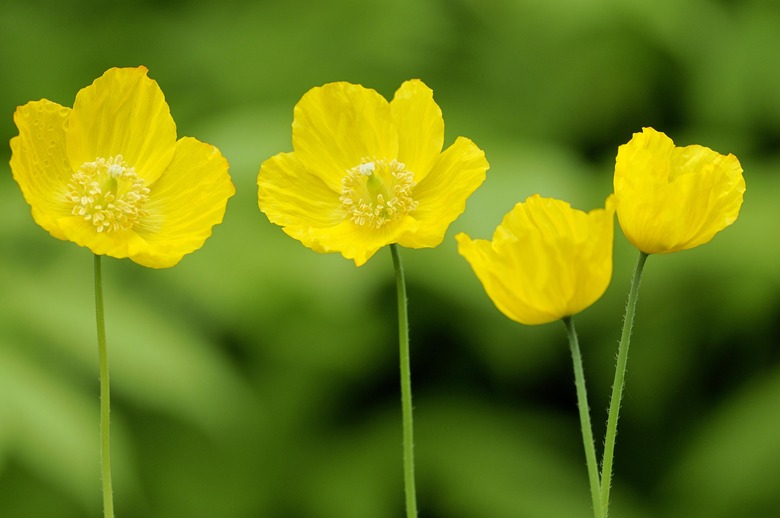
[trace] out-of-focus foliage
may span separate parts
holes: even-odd
[[[617,147],[646,125],[665,132],[680,145],[698,143],[740,158],[748,188],[740,219],[705,246],[670,256],[650,256],[640,296],[616,456],[614,517],[694,517],[773,516],[780,507],[780,343],[780,244],[778,240],[780,143],[780,5],[765,1],[690,0],[626,1],[451,0],[196,2],[185,0],[116,2],[33,0],[0,6],[0,141],[14,136],[14,107],[43,97],[68,105],[77,90],[112,66],[145,65],[164,91],[181,135],[192,135],[218,146],[230,162],[237,193],[206,246],[170,270],[150,271],[128,261],[104,260],[112,396],[115,499],[120,516],[394,518],[402,515],[401,430],[394,292],[390,256],[381,252],[360,269],[339,257],[312,253],[268,222],[256,207],[256,174],[263,159],[289,149],[293,105],[308,88],[339,79],[374,87],[387,98],[403,80],[418,76],[431,86],[447,118],[445,145],[466,134],[485,150],[492,169],[440,248],[402,251],[409,283],[420,505],[425,518],[586,517],[591,512],[564,328],[555,324],[524,328],[497,312],[455,247],[456,231],[486,239],[512,205],[534,193],[564,199],[583,211],[600,205],[609,192]],[[98,393],[91,262],[88,250],[51,238],[34,223],[6,164],[0,188],[0,516],[64,517],[99,516]],[[599,302],[577,317],[596,436],[601,438],[622,314],[635,252],[617,230],[613,283]]]

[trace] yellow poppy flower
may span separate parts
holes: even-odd
[[[487,293],[499,310],[512,320],[528,325],[544,324],[576,314],[587,308],[602,296],[611,279],[614,218],[614,207],[610,196],[606,202],[606,208],[593,210],[588,213],[573,209],[565,202],[533,195],[524,202],[518,203],[505,217],[494,233],[492,241],[473,240],[463,233],[456,235],[459,253],[469,262]]]
[[[708,148],[697,145],[675,147],[673,141],[664,134],[651,128],[644,128],[642,133],[635,133],[631,141],[619,147],[614,174],[614,186],[616,210],[621,228],[631,243],[646,254],[667,253],[689,249],[708,242],[719,232],[737,219],[742,202],[745,185],[742,168],[735,155],[724,156]]]
[[[295,107],[292,129],[293,152],[279,154],[262,163],[258,177],[258,206],[271,222],[283,227],[284,232],[317,252],[338,252],[362,266],[379,248],[393,243],[412,248],[434,247],[440,244],[448,227],[464,210],[466,200],[484,180],[488,165],[483,152],[469,139],[460,137],[443,153],[444,124],[440,108],[434,101],[432,91],[418,79],[404,82],[390,103],[373,90],[344,82],[331,83],[308,91]]]
[[[132,68],[113,68],[78,93],[72,109],[44,99],[18,107],[13,117],[20,134],[11,139],[12,156],[10,163],[13,174],[31,208],[34,220],[56,238],[75,242],[97,254],[130,259],[144,266],[159,268],[174,266],[186,254],[200,248],[224,215],[227,199],[236,192],[228,174],[228,163],[217,148],[188,137],[177,140],[175,124],[158,84],[149,78],[145,67]]]

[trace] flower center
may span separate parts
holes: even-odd
[[[139,178],[133,167],[128,167],[120,154],[107,159],[98,157],[94,162],[85,162],[73,176],[67,186],[68,190],[66,197],[73,205],[72,214],[82,217],[93,224],[98,232],[111,232],[129,230],[146,214],[142,207],[148,199],[149,189],[145,187],[143,179]]]
[[[373,159],[363,158],[361,164],[348,170],[342,181],[341,197],[342,207],[354,223],[360,226],[366,226],[378,229],[387,223],[396,221],[417,208],[418,202],[411,197],[412,188],[416,185],[413,172],[405,170],[405,165],[394,159],[389,162],[383,159]]]

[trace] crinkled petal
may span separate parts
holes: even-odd
[[[67,186],[73,173],[67,158],[65,148],[65,129],[70,109],[48,100],[41,100],[18,107],[14,115],[14,121],[19,131],[19,135],[11,139],[12,154],[10,164],[14,178],[21,188],[24,198],[31,207],[33,219],[53,236],[59,239],[67,239],[58,224],[59,218],[70,215],[72,210],[72,204],[66,200]]]
[[[80,216],[67,216],[59,219],[58,224],[67,240],[72,241],[79,245],[90,249],[94,254],[111,256],[117,258],[128,258],[140,253],[148,247],[148,243],[132,230],[122,230],[111,232],[97,232],[94,224]]]
[[[569,314],[568,307],[573,293],[578,289],[575,284],[572,233],[574,224],[572,210],[567,203],[534,195],[516,206],[505,216],[494,234],[492,246],[497,267],[502,269],[514,287],[515,313],[526,315],[536,313],[544,316],[544,320],[529,320],[528,316],[521,322],[527,324],[539,324],[557,320]]]
[[[272,223],[285,227],[290,226],[309,226],[317,228],[333,227],[345,219],[339,198],[341,193],[333,190],[318,176],[307,170],[297,158],[296,153],[281,153],[265,161],[261,166],[257,181],[258,187],[258,205]]]
[[[630,142],[619,148],[615,166],[614,185],[618,218],[624,234],[636,247],[647,253],[668,253],[689,249],[708,242],[720,231],[737,219],[742,202],[745,185],[741,166],[734,155],[725,156],[702,146],[675,147],[667,135],[645,127],[642,133],[635,134]]]
[[[412,195],[418,206],[410,215],[421,223],[414,232],[407,232],[399,239],[398,244],[405,247],[416,248],[434,247],[441,243],[449,226],[465,209],[466,199],[484,182],[489,165],[482,150],[467,138],[460,137],[440,155],[429,173],[414,189]]]
[[[417,181],[421,182],[432,168],[442,149],[444,137],[444,123],[440,107],[434,102],[432,90],[419,80],[411,80],[403,83],[396,93],[390,104],[393,120],[398,130],[399,139],[398,160],[406,165],[406,169],[413,172]]]
[[[112,68],[77,94],[67,130],[67,153],[71,164],[77,169],[86,162],[92,162],[99,158],[110,158],[120,154],[129,166],[135,168],[136,174],[144,180],[147,186],[154,182],[168,166],[173,156],[176,144],[176,127],[163,94],[157,83],[148,77],[146,67],[132,68]]]
[[[734,155],[723,156],[719,155],[710,159],[710,163],[699,169],[702,173],[698,175],[692,174],[679,176],[670,186],[669,202],[678,207],[688,207],[688,211],[680,217],[687,218],[686,225],[681,225],[679,221],[674,226],[677,236],[671,236],[674,241],[669,241],[663,244],[669,252],[688,249],[707,243],[719,232],[736,221],[742,204],[745,185],[741,166]]]
[[[407,216],[398,222],[387,224],[378,229],[371,227],[355,225],[351,220],[346,220],[332,227],[326,228],[296,227],[290,226],[283,229],[290,236],[300,241],[306,246],[317,252],[323,253],[338,252],[345,258],[354,260],[356,266],[361,266],[381,248],[389,244],[397,242],[399,234],[409,231],[413,231],[420,224],[411,217]]]
[[[298,159],[306,169],[319,176],[331,189],[340,190],[342,179],[348,169],[358,166],[363,158],[377,158],[391,160],[396,158],[398,150],[398,133],[392,122],[389,103],[374,90],[343,82],[337,82],[314,88],[307,92],[295,107],[292,134],[293,147]]]
[[[164,268],[176,265],[183,256],[202,247],[206,239],[211,236],[213,227],[222,222],[226,208],[227,200],[236,192],[228,172],[229,164],[216,147],[185,136],[177,142],[175,153],[169,167],[151,187],[148,202],[143,206],[147,214],[135,229],[137,233],[149,246],[129,255],[132,260],[144,266],[155,268]]]
[[[147,215],[131,230],[97,232],[95,226],[83,217],[71,216],[60,218],[58,222],[67,239],[90,249],[93,253],[118,258],[129,258],[141,265],[154,268],[170,267],[178,263],[184,255],[198,249],[211,234],[212,227],[222,221],[227,200],[235,191],[228,174],[228,164],[216,148],[191,138],[183,138],[179,142],[171,165],[151,188],[148,201],[143,207]]]
[[[535,195],[516,205],[506,216],[495,232],[493,241],[473,241],[464,234],[458,234],[459,252],[468,260],[490,297],[501,311],[511,319],[527,325],[542,324],[576,314],[590,306],[603,295],[611,279],[614,208],[611,198],[607,198],[606,207],[586,213],[572,209],[568,203]]]
[[[611,282],[612,272],[612,260],[614,233],[614,207],[613,196],[606,199],[604,208],[591,210],[587,213],[577,210],[571,209],[571,224],[569,238],[570,249],[559,256],[559,261],[566,263],[561,269],[568,269],[569,296],[565,310],[566,316],[577,314],[595,303],[604,293]]]
[[[475,274],[482,284],[489,297],[500,311],[512,320],[528,325],[542,324],[554,321],[560,318],[559,311],[553,311],[525,299],[521,285],[527,282],[527,277],[522,270],[517,269],[513,263],[514,256],[496,254],[488,240],[471,240],[465,233],[460,233],[455,236],[458,243],[458,251],[470,264]]]

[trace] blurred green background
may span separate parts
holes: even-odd
[[[599,206],[610,191],[616,149],[645,125],[666,132],[679,145],[698,143],[740,157],[748,186],[740,219],[704,247],[649,259],[640,296],[616,456],[613,517],[780,517],[780,248],[778,244],[780,177],[780,3],[769,0],[550,0],[246,1],[129,0],[123,2],[32,0],[0,6],[0,141],[17,134],[11,118],[16,106],[45,97],[70,107],[77,92],[111,67],[146,65],[165,93],[181,136],[190,135],[219,147],[229,160],[237,194],[229,203],[224,221],[202,248],[168,271],[144,269],[125,259],[103,261],[112,384],[113,464],[118,517],[395,518],[403,515],[400,406],[393,274],[389,251],[382,251],[360,269],[337,255],[318,255],[288,237],[256,208],[256,174],[263,159],[290,149],[292,106],[309,88],[339,79],[371,86],[389,98],[403,81],[417,76],[431,86],[445,115],[447,146],[459,135],[469,136],[485,151],[492,168],[441,246],[430,250],[402,250],[409,283],[420,518],[588,517],[590,504],[569,356],[563,325],[523,327],[497,312],[454,244],[456,231],[487,239],[510,207],[534,193],[565,199],[581,210]],[[52,238],[35,224],[7,165],[1,167],[0,194],[0,517],[98,517],[100,513],[97,362],[90,251]],[[636,254],[616,227],[614,279],[603,299],[577,317],[597,442],[601,444],[623,310]],[[7,164],[11,148],[3,146],[1,163]]]

